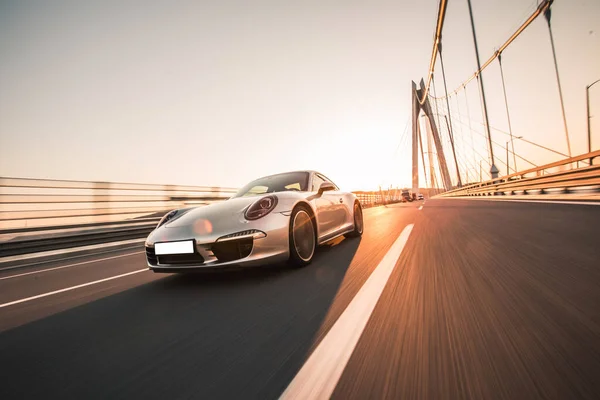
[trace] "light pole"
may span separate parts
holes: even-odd
[[[600,82],[600,79],[597,80],[591,84],[586,86],[586,96],[587,118],[587,123],[588,145],[588,152],[591,152],[591,129],[590,118],[591,120],[590,112],[589,93],[589,89],[595,84],[599,82]],[[590,164],[591,166],[593,160],[590,157]]]

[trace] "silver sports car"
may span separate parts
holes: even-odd
[[[145,242],[148,267],[155,272],[182,272],[198,269],[231,266],[252,266],[288,260],[291,265],[299,267],[309,264],[313,258],[316,246],[342,235],[349,237],[359,237],[363,231],[363,218],[361,205],[354,194],[340,191],[334,183],[323,175],[314,171],[298,171],[264,177],[251,182],[242,188],[231,198],[225,201],[201,207],[174,210],[165,215]]]

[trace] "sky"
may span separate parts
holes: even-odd
[[[318,169],[346,190],[370,190],[379,186],[411,186],[410,118],[411,114],[411,80],[418,81],[427,74],[438,7],[438,0],[313,1],[289,2],[271,0],[169,1],[0,1],[0,176],[10,177],[239,187],[260,176],[299,169]],[[566,153],[566,143],[546,21],[541,17],[504,53],[503,62],[514,134]],[[585,86],[600,77],[600,0],[558,0],[554,3],[552,22],[573,154],[581,154],[587,150],[585,98]],[[536,9],[536,0],[472,0],[482,62]],[[477,69],[465,0],[450,1],[443,36],[443,52],[449,91],[454,89]],[[502,130],[508,129],[497,63],[483,73],[491,125]],[[462,162],[473,177],[478,161],[469,145],[467,118],[454,123]],[[468,108],[474,125],[482,120],[476,84],[467,86],[468,101],[460,95],[454,100],[465,116]],[[600,148],[600,83],[591,89],[593,148]],[[557,160],[558,156],[517,141],[515,151],[538,164]],[[472,141],[480,154],[487,156],[484,137]],[[436,71],[437,94],[441,96],[443,87],[438,65]],[[506,136],[493,130],[494,140],[504,145]],[[500,148],[494,156],[504,157]]]

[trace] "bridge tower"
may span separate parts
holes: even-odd
[[[419,161],[419,143],[421,140],[421,132],[419,122],[419,116],[421,111],[423,111],[429,122],[436,150],[441,173],[442,183],[445,189],[450,191],[452,184],[438,128],[435,122],[435,120],[428,97],[421,105],[419,99],[423,97],[425,85],[421,78],[419,90],[414,80],[412,83],[412,180],[413,192],[417,193],[419,186]],[[421,149],[422,153],[425,150]]]

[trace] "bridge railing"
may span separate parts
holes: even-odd
[[[0,177],[0,262],[5,257],[14,257],[26,254],[114,242],[120,242],[143,238],[154,229],[159,219],[168,211],[176,208],[205,205],[224,200],[232,196],[236,192],[234,188],[169,185],[34,179],[8,178]]]
[[[85,225],[98,226],[109,224],[142,222],[159,218],[166,212],[175,208],[206,205],[229,198],[236,192],[235,188],[145,184],[56,180],[11,178],[0,177],[0,230],[14,232],[32,230],[46,230],[50,228],[65,228],[80,227]],[[397,200],[399,192],[394,190],[381,192],[354,192],[365,207]]]
[[[382,196],[377,192],[355,192],[354,194],[356,195],[363,208],[366,208],[378,205],[383,203]]]
[[[482,196],[507,195],[519,195],[524,194],[558,192],[568,193],[585,188],[595,190],[600,189],[600,164],[593,164],[600,155],[600,150],[596,151],[569,158],[483,182],[473,184],[449,191],[439,195],[441,197]]]
[[[55,180],[9,178],[0,178],[0,225],[2,230],[39,229],[50,227],[110,223],[156,217],[173,208],[199,204],[207,204],[229,198],[237,190],[232,188],[171,185],[163,185]]]

